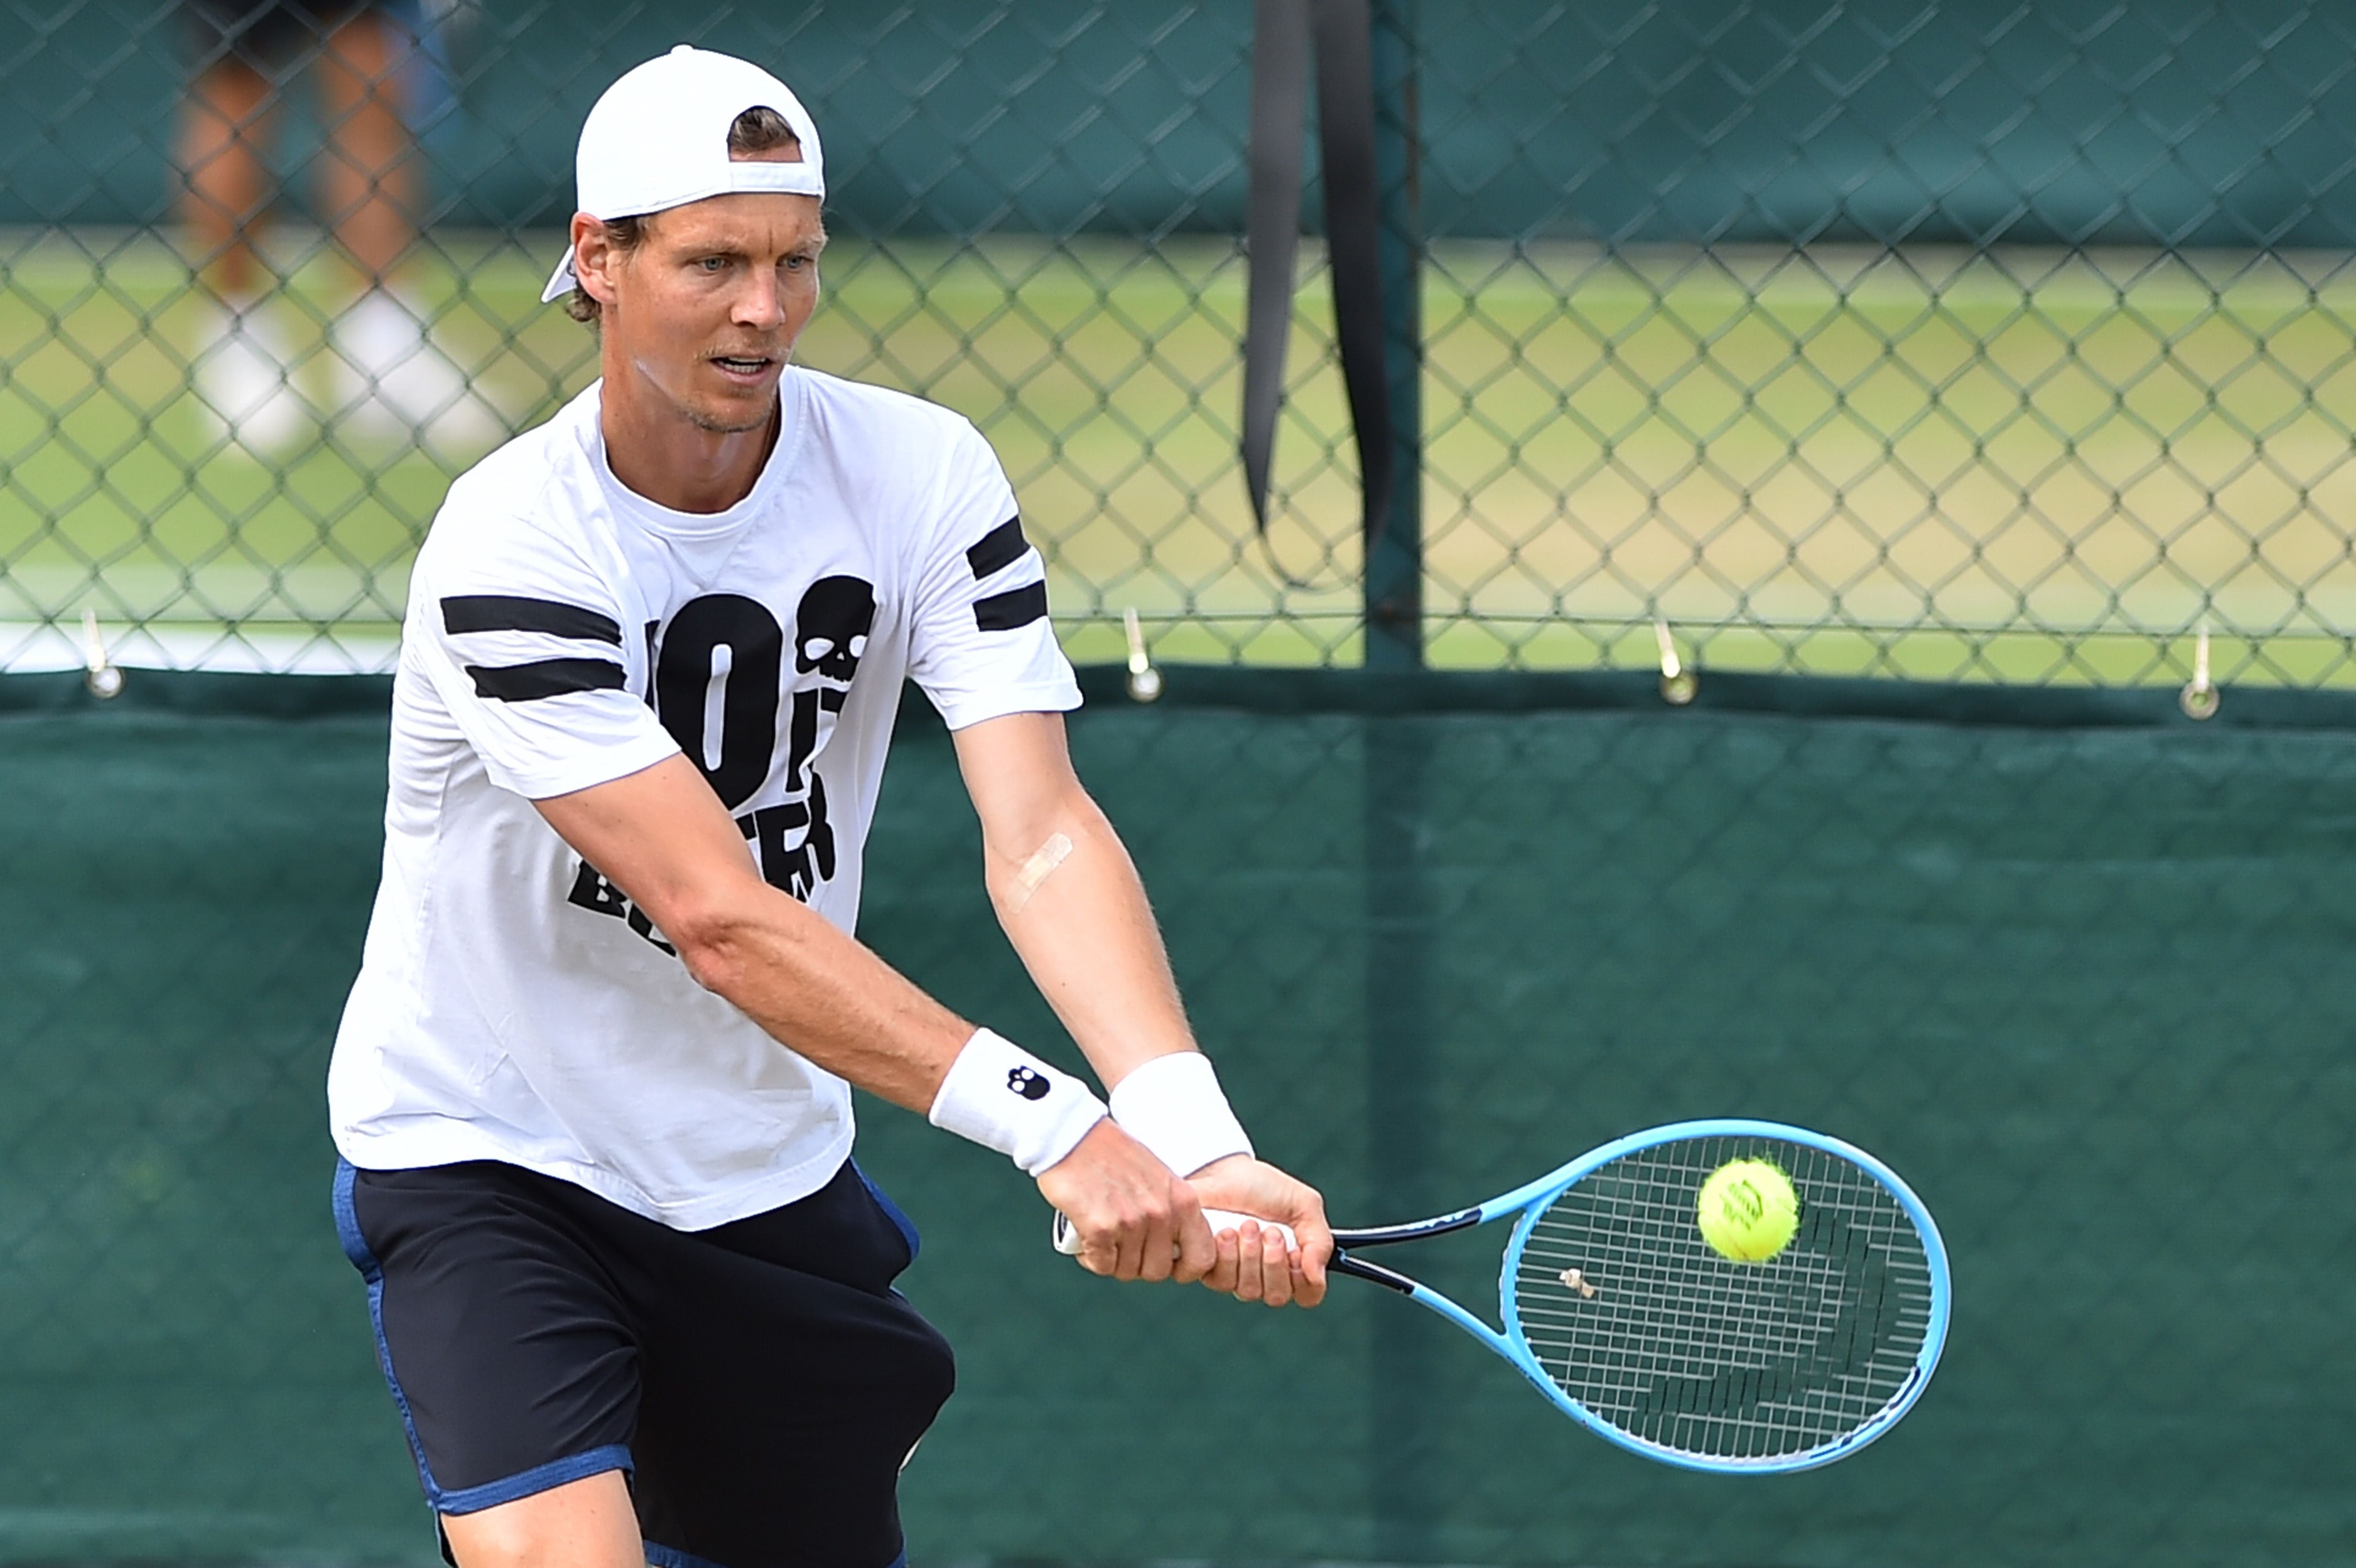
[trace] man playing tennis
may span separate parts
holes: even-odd
[[[1255,1157],[1188,1030],[1133,867],[1069,768],[1061,716],[1079,697],[1046,621],[1043,572],[994,454],[965,421],[920,400],[790,368],[789,353],[817,303],[823,166],[816,129],[786,87],[747,62],[684,48],[625,74],[593,108],[580,140],[572,245],[547,293],[600,327],[603,381],[455,483],[416,563],[395,691],[384,878],[329,1076],[340,1232],[368,1286],[380,1352],[448,1552],[461,1567],[886,1568],[902,1558],[895,1475],[952,1385],[947,1346],[890,1285],[915,1253],[914,1231],[851,1162],[852,1083],[1010,1156],[1080,1232],[1089,1269],[1122,1279],[1193,1281],[1271,1306],[1320,1300],[1330,1239],[1317,1193]],[[986,880],[1006,935],[1111,1093],[1110,1115],[1081,1083],[946,1010],[852,940],[863,847],[903,679],[915,679],[944,716],[983,830]],[[1283,1221],[1301,1244],[1251,1223],[1214,1238],[1203,1205]]]

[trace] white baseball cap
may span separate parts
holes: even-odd
[[[577,209],[603,220],[645,215],[725,194],[748,191],[824,197],[822,153],[814,123],[798,98],[775,76],[746,60],[684,44],[626,72],[608,88],[591,109],[581,132],[576,156]],[[766,106],[784,117],[799,144],[800,162],[740,161],[730,157],[726,138],[735,119],[748,109]],[[545,288],[542,302],[554,301],[575,289],[578,280],[570,245]]]

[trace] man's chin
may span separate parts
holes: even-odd
[[[690,406],[686,411],[691,421],[698,428],[712,433],[745,433],[766,428],[774,419],[777,404],[777,389],[773,386],[762,396],[730,400],[726,401]]]

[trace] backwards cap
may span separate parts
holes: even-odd
[[[815,126],[798,99],[775,76],[748,61],[681,44],[669,53],[634,68],[613,83],[592,107],[581,132],[576,158],[577,208],[603,220],[650,214],[720,195],[746,191],[824,196],[822,155]],[[799,144],[799,163],[732,160],[726,140],[736,117],[754,107],[768,107],[785,118]],[[542,294],[542,302],[554,301],[578,286],[573,254],[569,246]]]

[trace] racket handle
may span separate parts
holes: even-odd
[[[1223,1232],[1238,1229],[1248,1218],[1254,1220],[1265,1229],[1274,1229],[1282,1234],[1288,1251],[1298,1250],[1297,1237],[1290,1227],[1278,1222],[1225,1211],[1205,1209],[1202,1212],[1215,1237]],[[1076,1227],[1059,1211],[1054,1215],[1053,1236],[1055,1251],[1069,1255],[1077,1255],[1082,1250],[1081,1240]]]

